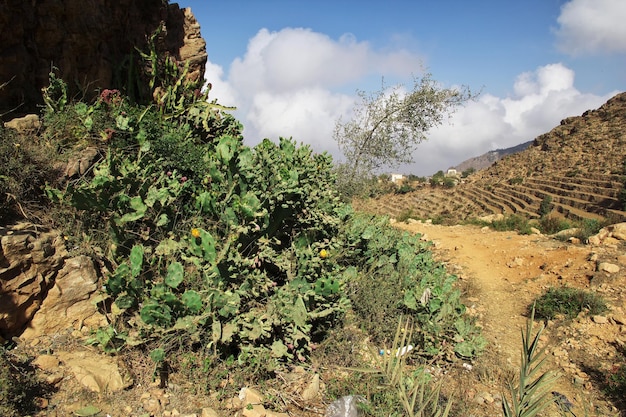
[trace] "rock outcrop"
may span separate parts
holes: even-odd
[[[19,115],[37,111],[37,105],[42,103],[41,88],[48,85],[48,76],[53,66],[58,68],[58,76],[68,83],[70,97],[93,96],[99,89],[116,88],[134,94],[138,97],[148,97],[148,77],[140,75],[146,71],[135,48],[147,52],[150,35],[163,23],[165,28],[156,42],[159,53],[173,57],[179,62],[190,61],[190,78],[199,79],[203,77],[207,56],[205,43],[200,34],[200,27],[190,9],[180,9],[177,3],[168,4],[161,0],[39,0],[35,2],[19,0],[2,0],[1,4],[0,31],[2,38],[0,45],[0,92],[0,113],[7,120]]]
[[[100,287],[98,270],[91,259],[85,256],[69,257],[64,240],[58,231],[50,230],[27,223],[20,223],[10,227],[0,227],[0,336],[7,338],[18,335],[30,338],[69,329],[78,331],[83,325],[96,327],[103,324],[104,317],[100,315],[90,298]]]

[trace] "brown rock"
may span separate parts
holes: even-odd
[[[319,374],[316,373],[313,377],[311,381],[305,389],[303,390],[302,395],[303,400],[310,401],[317,397],[320,387],[320,381]]]
[[[608,227],[611,233],[611,237],[618,240],[625,241],[626,241],[626,222],[622,222],[624,223],[620,223],[614,224]]]
[[[34,365],[45,371],[49,371],[58,368],[60,362],[55,356],[51,355],[44,354],[37,357],[33,362]]]
[[[606,262],[603,262],[598,264],[598,270],[601,271],[611,274],[619,273],[620,269],[621,268],[617,265]]]
[[[14,129],[21,133],[24,133],[36,131],[41,127],[39,116],[35,114],[29,114],[22,117],[13,119],[8,122],[4,123],[4,127]]]
[[[203,408],[201,413],[201,417],[218,417],[218,415],[216,411],[214,409],[206,407],[207,408]]]
[[[7,339],[18,334],[31,319],[40,307],[45,295],[52,285],[67,256],[64,241],[58,232],[25,222],[8,227],[0,227],[0,334]]]
[[[70,369],[77,380],[87,388],[94,392],[107,393],[112,393],[127,388],[132,385],[133,381],[129,378],[126,370],[120,369],[118,362],[111,358],[89,351],[77,351],[75,352],[58,352],[57,354],[61,361]],[[154,399],[158,405],[160,404],[158,399]]]
[[[27,340],[44,334],[49,334],[72,327],[77,328],[82,325],[84,321],[93,318],[96,324],[105,319],[98,313],[96,307],[90,300],[90,296],[95,293],[99,285],[98,277],[93,262],[90,258],[81,255],[67,260],[63,268],[59,271],[53,287],[49,291],[39,310],[34,316],[29,325],[21,336]]]

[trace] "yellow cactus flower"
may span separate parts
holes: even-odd
[[[194,227],[191,231],[191,235],[195,238],[199,238],[201,235],[201,233],[199,229],[195,228]]]
[[[319,254],[320,258],[324,259],[328,258],[329,254],[327,250],[323,249],[322,249]]]

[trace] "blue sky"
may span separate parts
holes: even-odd
[[[431,129],[428,142],[421,143],[414,154],[415,164],[393,168],[394,172],[428,175],[490,150],[512,146],[530,140],[556,126],[560,120],[599,106],[612,96],[626,89],[626,0],[532,0],[518,1],[494,0],[332,1],[236,1],[180,0],[180,7],[190,7],[201,26],[202,34],[207,43],[208,62],[206,77],[213,85],[212,96],[222,104],[237,106],[234,114],[244,125],[244,138],[252,146],[265,137],[275,140],[284,135],[311,145],[316,152],[327,151],[340,161],[341,155],[332,138],[333,128],[338,117],[350,118],[357,90],[373,91],[379,89],[383,76],[386,83],[412,85],[412,77],[427,71],[445,87],[465,85],[481,93],[475,101],[458,110],[444,125]]]

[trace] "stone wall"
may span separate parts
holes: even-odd
[[[147,40],[163,21],[166,30],[158,43],[159,52],[170,54],[179,61],[190,60],[192,77],[199,79],[203,77],[207,56],[205,43],[200,34],[200,28],[190,9],[180,9],[177,3],[169,4],[163,0],[0,0],[0,86],[7,83],[0,91],[0,113],[4,120],[38,110],[37,105],[42,104],[41,89],[48,84],[48,75],[52,66],[59,69],[58,76],[68,83],[72,97],[93,96],[98,90],[106,88],[124,89],[127,85],[128,74],[143,70],[135,47],[147,52]],[[136,87],[141,96],[148,96],[147,77],[143,77]]]

